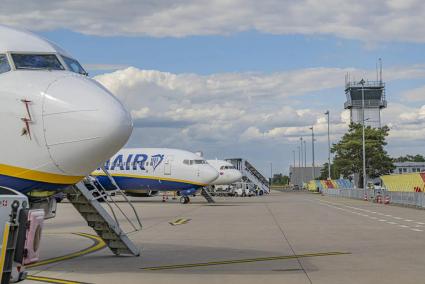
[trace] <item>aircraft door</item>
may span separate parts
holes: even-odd
[[[165,162],[164,165],[164,175],[171,175],[172,167],[173,156],[169,156]]]

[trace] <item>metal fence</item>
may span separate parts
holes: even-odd
[[[399,192],[380,190],[367,190],[367,194],[366,197],[368,201],[376,202],[377,195],[380,195],[384,203],[385,198],[389,198],[389,203],[394,204],[425,209],[425,192]],[[365,191],[361,189],[323,189],[322,193],[329,196],[348,198],[365,200]]]

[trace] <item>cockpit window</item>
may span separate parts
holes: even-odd
[[[67,57],[62,55],[62,57],[67,66],[70,70],[70,71],[84,75],[86,75],[88,74],[80,64],[77,60]]]
[[[60,62],[55,54],[11,54],[15,65],[16,69],[39,70],[65,70],[64,66]]]
[[[10,71],[11,69],[7,58],[5,54],[0,54],[0,73],[4,73]]]

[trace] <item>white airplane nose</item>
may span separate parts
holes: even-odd
[[[211,166],[206,164],[203,170],[202,176],[205,184],[209,184],[211,183],[218,178],[219,174],[218,171]]]
[[[45,141],[53,161],[60,170],[69,175],[84,176],[90,173],[124,146],[131,134],[133,126],[130,114],[112,94],[93,80],[80,76],[71,76],[63,77],[51,83],[46,91],[43,106],[43,120],[45,132]]]

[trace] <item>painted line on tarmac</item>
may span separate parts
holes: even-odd
[[[181,225],[186,224],[190,221],[192,220],[190,219],[185,218],[181,218],[179,219],[178,219],[172,222],[169,222],[169,224],[174,226],[177,225]]]
[[[321,253],[315,253],[296,255],[279,256],[258,258],[253,258],[233,260],[215,261],[211,262],[195,263],[180,264],[174,265],[169,265],[149,267],[145,267],[139,268],[142,270],[147,270],[154,271],[176,269],[189,268],[211,266],[222,265],[237,264],[257,262],[270,261],[282,260],[302,258],[313,257],[327,256],[346,255],[352,253],[346,252],[323,252]]]
[[[340,210],[355,214],[360,216],[367,217],[370,219],[375,220],[381,222],[385,222],[392,225],[397,225],[402,228],[407,228],[411,230],[412,231],[418,232],[422,232],[424,231],[416,228],[415,227],[420,227],[423,225],[417,225],[414,227],[411,227],[407,225],[399,224],[395,222],[388,222],[387,220],[378,218],[374,216],[369,216],[369,215],[358,212],[353,211],[343,208],[344,207],[356,210],[372,213],[377,214],[381,216],[386,216],[391,217],[395,219],[400,220],[407,222],[410,224],[413,222],[417,224],[422,223],[409,219],[404,219],[399,217],[395,217],[391,215],[386,215],[382,213],[377,212],[356,207],[336,203],[323,200],[319,201],[319,205],[320,204]]]
[[[28,276],[27,275],[26,280],[30,280],[35,281],[47,283],[64,284],[88,284],[85,282],[81,282],[69,280],[54,278],[39,276]]]
[[[57,257],[52,258],[44,260],[31,264],[24,266],[27,268],[32,268],[63,261],[68,260],[85,255],[91,253],[95,252],[104,248],[105,248],[106,244],[100,237],[93,235],[85,233],[71,233],[75,235],[84,237],[89,239],[93,241],[93,244],[89,247],[76,252]]]

